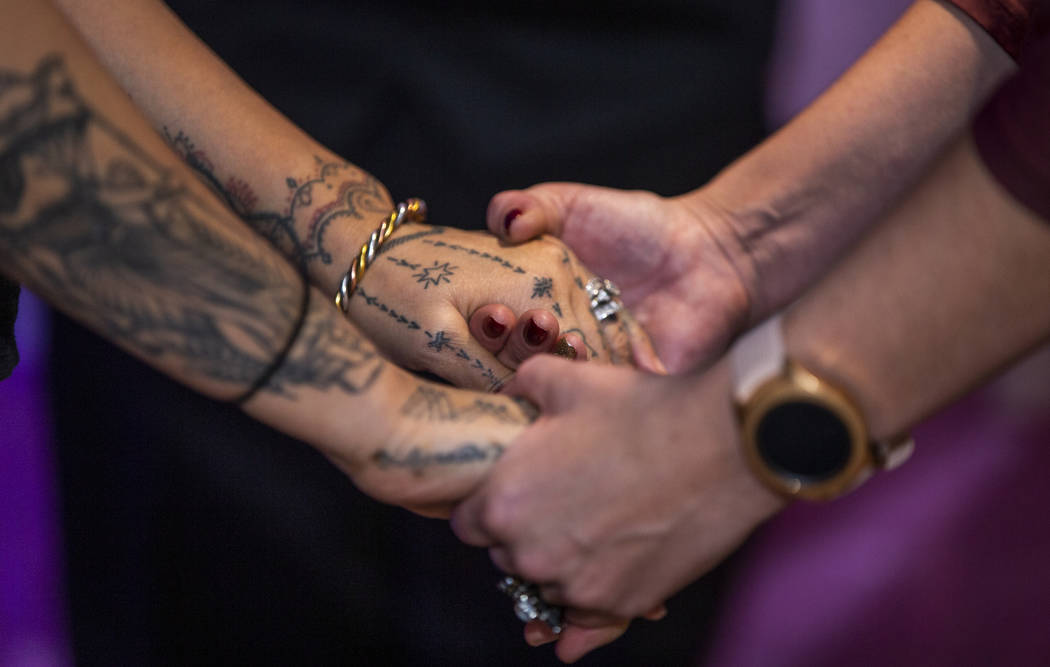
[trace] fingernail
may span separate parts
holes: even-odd
[[[532,346],[537,346],[543,343],[548,336],[548,331],[547,331],[536,324],[534,319],[530,321],[523,333],[526,343]]]
[[[514,209],[509,212],[506,215],[503,222],[505,233],[509,233],[510,226],[513,221],[523,213],[520,209]]]
[[[491,338],[497,338],[501,336],[506,329],[505,325],[489,315],[483,322],[482,328],[485,335]]]
[[[571,360],[575,360],[577,357],[577,351],[573,345],[566,339],[562,337],[556,344],[553,350],[553,354],[564,357]]]

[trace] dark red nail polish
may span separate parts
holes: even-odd
[[[532,346],[537,346],[541,344],[547,339],[549,332],[537,325],[534,320],[530,320],[524,331],[523,335],[526,342],[527,343]]]
[[[497,338],[502,335],[506,328],[504,324],[490,316],[485,318],[482,327],[484,334],[491,338]]]
[[[507,213],[504,219],[504,228],[505,232],[509,232],[510,227],[512,222],[523,213],[520,209],[514,209]]]

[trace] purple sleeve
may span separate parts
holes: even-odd
[[[1021,64],[1020,70],[999,89],[974,121],[974,135],[978,150],[985,163],[996,178],[1017,200],[1050,222],[1050,36],[1045,36],[1032,43]]]

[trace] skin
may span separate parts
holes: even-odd
[[[49,4],[0,1],[0,218],[0,266],[6,274],[120,347],[199,392],[221,401],[239,398],[262,377],[269,378],[241,405],[249,415],[318,448],[371,496],[434,516],[447,513],[449,505],[470,490],[535,413],[526,403],[504,396],[469,392],[425,382],[395,366],[315,288],[308,286],[285,257],[233,214],[167,146],[98,63],[62,15]],[[395,330],[405,347],[425,347],[411,332]]]
[[[550,183],[495,195],[488,209],[488,228],[513,243],[541,233],[553,233],[573,248],[585,263],[622,285],[625,300],[646,327],[669,371],[682,372],[711,363],[738,333],[791,302],[831,268],[921,174],[1002,79],[1015,68],[1009,58],[980,27],[948,3],[920,0],[838,81],[798,117],[701,188],[677,197],[665,198],[646,192],[628,192],[571,183]],[[590,615],[588,625],[607,624],[589,636],[567,635],[559,640],[559,655],[571,660],[618,635],[613,618]],[[537,641],[539,631],[533,629],[530,643]]]
[[[58,4],[96,52],[99,58],[169,143],[232,210],[296,264],[303,264],[311,282],[332,298],[357,251],[396,203],[378,179],[317,143],[254,92],[158,0],[58,0]],[[657,363],[644,336],[628,317],[613,327],[599,325],[591,314],[581,285],[592,276],[558,240],[549,239],[515,248],[503,248],[486,234],[406,224],[362,278],[361,289],[351,303],[350,317],[387,355],[407,368],[430,371],[458,385],[489,390],[497,388],[527,356],[550,351],[565,338],[578,357],[614,363],[627,363],[634,352],[643,363]],[[431,354],[446,349],[438,338],[439,349],[430,346],[440,334],[456,342],[456,356]],[[426,336],[403,336],[406,320],[384,316],[392,311],[417,324]],[[490,319],[504,326],[502,333],[490,336],[485,325]]]
[[[706,371],[662,378],[595,366],[571,368],[557,360],[537,359],[525,363],[506,392],[530,398],[542,414],[452,518],[455,534],[468,543],[492,548],[494,562],[509,571],[539,582],[547,598],[585,611],[574,616],[576,625],[608,628],[612,617],[632,618],[662,601],[724,558],[751,531],[786,502],[762,486],[744,463],[731,398],[731,384],[726,360],[719,360]],[[958,140],[911,195],[838,266],[789,310],[784,320],[787,356],[849,392],[865,415],[872,440],[895,437],[1050,337],[1050,314],[1044,306],[1050,296],[1050,225],[1013,200],[986,172],[968,135]],[[573,661],[599,642],[559,639],[558,656]]]
[[[486,216],[490,231],[514,243],[548,232],[564,240],[585,264],[624,287],[624,299],[648,331],[670,372],[682,371],[714,357],[739,332],[786,305],[827,272],[915,181],[961,130],[995,86],[1015,68],[1009,57],[979,26],[949,3],[918,0],[862,58],[795,119],[697,190],[669,199],[646,192],[618,191],[579,184],[541,184],[525,190],[503,192],[493,197]]]

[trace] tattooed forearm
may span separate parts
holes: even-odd
[[[464,443],[454,448],[446,450],[432,451],[419,447],[413,447],[405,454],[392,453],[384,449],[378,450],[372,455],[372,462],[381,469],[392,468],[406,468],[416,475],[421,475],[429,468],[437,466],[452,466],[495,461],[500,458],[505,450],[504,445],[494,442],[487,443]]]
[[[322,390],[335,388],[349,394],[356,394],[369,389],[378,378],[386,363],[373,346],[332,314],[330,306],[324,302],[312,306],[312,311],[290,354],[267,386],[268,390],[291,398],[295,396],[293,388],[297,386],[307,386]]]
[[[301,305],[302,287],[294,271],[280,258],[255,246],[253,241],[224,221],[225,213],[189,192],[166,167],[85,103],[78,93],[60,58],[48,57],[30,74],[0,71],[0,256],[23,280],[110,339],[144,357],[177,368],[190,379],[200,376],[241,388],[258,378],[286,342]],[[267,389],[287,394],[291,385],[332,386],[354,392],[370,385],[382,364],[375,352],[356,334],[325,331],[316,323],[305,332],[307,342],[288,361],[288,368]]]
[[[501,423],[525,425],[534,420],[534,409],[527,401],[515,402],[515,409],[510,409],[506,404],[499,404],[487,399],[475,399],[467,405],[457,405],[448,391],[437,387],[420,386],[402,407],[401,414],[406,417],[419,420],[449,422],[462,422],[467,423],[482,419],[491,419]]]
[[[237,214],[297,264],[307,265],[312,262],[331,264],[333,259],[325,244],[325,235],[333,225],[347,219],[362,220],[377,218],[389,212],[391,203],[388,195],[379,181],[366,172],[349,163],[340,161],[325,161],[315,156],[314,172],[304,178],[287,177],[285,183],[289,191],[281,197],[288,203],[283,209],[273,206],[259,206],[260,199],[249,178],[232,176],[222,180],[205,151],[194,144],[183,131],[173,134],[165,126],[164,133],[169,142],[183,158],[226,202]]]

